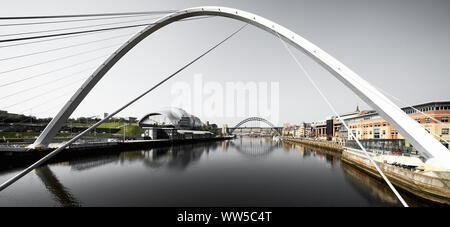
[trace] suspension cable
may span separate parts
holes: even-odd
[[[140,99],[176,75],[215,49],[235,35],[247,26],[247,23],[237,30],[220,42],[215,45],[199,56],[170,75],[160,82],[131,101],[118,109],[93,125],[68,141],[50,153],[19,173],[13,177],[9,179],[0,185],[0,192],[16,181],[37,167],[42,164],[55,155],[74,142],[112,117]]]
[[[89,25],[73,27],[65,28],[52,29],[39,31],[23,32],[19,33],[15,33],[0,35],[0,37],[18,36],[21,35],[38,34],[42,33],[55,32],[71,30],[75,29],[79,29],[96,27],[114,25],[121,24],[138,22],[145,21],[153,20],[161,18],[162,17],[155,17],[151,18],[135,20],[123,21],[107,23],[101,24]]]
[[[15,95],[16,95],[33,90],[34,89],[49,85],[59,81],[64,80],[71,77],[82,73],[87,71],[92,70],[98,67],[99,66],[94,66],[96,67],[92,67],[75,72],[68,75],[65,75],[58,78],[49,82],[42,83],[38,85],[28,88],[23,89],[7,95],[5,96],[0,97],[0,100],[11,97]]]
[[[64,36],[60,37],[47,39],[31,41],[27,42],[23,42],[19,43],[11,44],[0,46],[0,48],[5,48],[19,46],[31,44],[46,42],[58,40],[73,38],[80,37],[84,36],[95,35],[99,33],[108,32],[112,32],[116,30],[110,30],[108,31],[102,31],[94,33],[85,33],[81,34]]]
[[[72,95],[80,88],[76,88],[76,89],[69,90],[68,92],[65,92],[55,97],[53,97],[50,99],[48,99],[43,102],[37,104],[33,106],[26,109],[19,113],[23,113],[28,109],[37,109],[46,104],[51,103],[55,101],[64,97],[67,97],[67,95]]]
[[[0,40],[0,43],[7,42],[11,42],[27,40],[37,39],[54,37],[63,36],[67,36],[71,35],[88,33],[109,31],[121,29],[132,28],[146,26],[159,24],[157,23],[143,23],[145,24],[140,24],[124,26],[116,27],[104,28],[100,29],[88,30],[79,31],[63,33],[45,35],[26,37],[16,38],[6,39]],[[205,16],[203,17],[189,18],[178,20],[180,21],[184,21],[201,19],[211,17],[209,16]]]
[[[62,15],[55,15],[35,16],[31,16],[11,17],[0,17],[0,20],[18,20],[39,19],[47,19],[62,18],[66,18],[87,17],[98,17],[111,16],[128,15],[149,14],[164,14],[176,12],[176,10],[164,10],[160,11],[153,11],[133,12],[113,13],[90,14],[82,14]]]
[[[366,156],[371,162],[379,173],[402,204],[404,207],[408,207],[408,205],[389,180],[378,166],[371,156],[360,142],[353,133],[352,134],[349,128],[345,122],[337,112],[333,106],[326,97],[320,89],[312,79],[312,78],[303,66],[291,51],[285,42],[279,34],[278,32],[274,31],[280,40],[287,51],[297,64],[297,65],[302,71],[327,104],[333,112],[338,118],[339,120],[345,127],[352,136],[352,137],[357,143],[364,152]]]
[[[9,60],[26,57],[40,54],[52,52],[56,51],[70,48],[77,47],[90,44],[104,41],[111,40],[128,36],[129,36],[135,33],[128,33],[126,34],[120,35],[102,39],[98,39],[93,41],[85,42],[67,46],[51,49],[43,51],[33,52],[25,54],[18,55],[4,58],[0,58],[0,62],[3,61]]]
[[[52,59],[45,61],[33,64],[20,67],[3,71],[0,72],[0,75],[24,69],[33,67],[58,61],[70,58],[75,57],[89,53],[95,52],[106,49],[119,46],[120,45],[124,43],[115,43],[115,44],[102,47],[93,49],[86,51],[80,52],[76,54],[70,55]]]
[[[141,24],[125,26],[106,28],[90,30],[78,31],[74,32],[62,33],[46,35],[35,36],[18,38],[6,39],[0,40],[0,43],[7,42],[11,42],[27,40],[37,39],[53,37],[64,36],[79,34],[90,33],[96,32],[107,31],[122,29],[139,27],[151,25],[153,25],[156,23],[144,23],[146,24]]]
[[[78,84],[74,84],[77,82],[86,80],[88,78],[81,78],[71,82],[58,87],[50,90],[51,91],[47,91],[40,93],[37,95],[31,97],[14,103],[7,106],[0,107],[0,109],[5,109],[21,104],[35,99],[55,92],[59,90],[70,86],[76,85]]]
[[[99,20],[106,20],[117,19],[126,18],[139,17],[150,16],[146,14],[142,14],[144,15],[129,15],[123,16],[111,17],[103,18],[105,17],[95,18],[84,19],[68,20],[49,21],[37,22],[15,23],[4,24],[0,24],[0,27],[16,26],[33,25],[53,24],[61,23],[80,22],[92,21]]]
[[[4,87],[7,86],[21,82],[46,75],[56,72],[64,70],[70,68],[97,60],[105,57],[110,56],[110,54],[107,54],[103,55],[93,58],[70,65],[59,68],[53,70],[38,74],[29,76],[25,78],[10,82],[4,84],[0,84],[0,87]]]

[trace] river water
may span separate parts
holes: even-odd
[[[340,155],[331,151],[295,144],[274,141],[270,138],[261,138],[239,137],[233,140],[124,152],[112,155],[91,157],[46,165],[33,171],[0,193],[0,206],[233,206],[398,206],[402,206],[385,184],[340,161]],[[19,169],[0,172],[0,181],[2,182],[18,173]],[[412,205],[422,205],[415,200],[407,197],[407,201]]]

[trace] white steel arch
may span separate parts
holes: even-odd
[[[72,113],[90,91],[118,60],[137,44],[151,34],[161,28],[176,21],[186,18],[209,15],[226,17],[236,19],[253,25],[267,31],[272,34],[278,35],[290,44],[306,54],[326,69],[340,81],[348,87],[398,130],[421,154],[428,158],[427,163],[446,169],[450,169],[450,151],[441,144],[434,138],[414,120],[407,115],[397,106],[374,87],[367,82],[350,69],[330,55],[315,45],[288,29],[274,22],[254,14],[244,11],[231,8],[215,6],[205,6],[201,7],[190,8],[169,14],[155,21],[155,24],[150,25],[134,36],[109,57],[85,82],[81,87],[64,106],[48,125],[43,132],[34,143],[29,147],[34,148],[39,148],[46,147]]]

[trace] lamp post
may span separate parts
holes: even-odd
[[[124,123],[124,125],[117,127],[119,128],[123,128],[123,140],[125,143],[126,133],[126,129],[127,125],[131,124],[129,123]]]
[[[91,127],[89,125],[89,121],[91,118],[95,118],[101,116],[99,115],[93,115],[95,116],[91,116],[86,118],[87,126],[87,127]],[[94,136],[96,139],[96,128],[94,128]]]

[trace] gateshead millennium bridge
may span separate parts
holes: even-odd
[[[221,16],[236,19],[253,25],[279,37],[306,54],[330,72],[334,76],[374,109],[391,124],[421,153],[428,158],[428,162],[445,169],[450,169],[450,152],[440,143],[414,120],[407,116],[401,109],[369,83],[343,64],[321,49],[294,32],[274,22],[260,16],[241,10],[230,8],[214,6],[205,6],[185,9],[170,14],[157,20],[154,24],[150,25],[137,34],[124,44],[107,59],[80,88],[53,119],[31,147],[45,147],[56,134],[60,128],[81,102],[98,82],[113,66],[122,57],[137,44],[156,31],[172,23],[186,18],[202,16]]]
[[[46,148],[69,117],[88,94],[111,68],[136,45],[155,32],[174,22],[204,16],[215,16],[231,18],[245,22],[270,33],[277,37],[285,44],[291,45],[304,53],[324,68],[376,111],[399,132],[427,159],[427,163],[445,170],[450,170],[450,152],[438,141],[423,128],[420,124],[410,117],[377,89],[346,66],[320,48],[296,33],[272,21],[255,14],[232,8],[213,6],[202,6],[176,11],[160,18],[136,34],[121,46],[107,58],[83,84],[63,107],[29,148],[34,149]],[[245,27],[243,27],[203,54],[136,98],[64,144],[4,184],[0,186],[0,190],[4,188],[41,164],[81,137],[141,98],[214,49]],[[271,127],[276,128],[269,122],[260,118],[249,118],[240,123],[235,127],[253,120],[265,122]],[[392,186],[369,155],[367,155],[383,178]],[[365,151],[364,146],[360,148]]]

